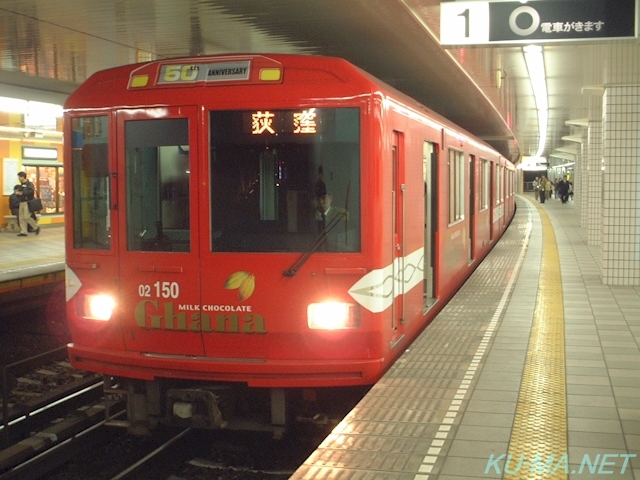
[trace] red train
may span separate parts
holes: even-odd
[[[73,340],[68,349],[72,366],[105,374],[107,392],[119,392],[127,398],[128,423],[132,432],[141,432],[161,422],[211,427],[266,424],[280,430],[294,412],[310,408],[327,392],[374,384],[456,291],[499,238],[515,213],[513,164],[468,133],[342,59],[291,55],[225,55],[159,61],[115,68],[96,73],[71,95],[65,105],[65,173],[73,188],[66,194],[66,243],[68,320]]]

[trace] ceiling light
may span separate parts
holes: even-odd
[[[54,117],[62,117],[63,113],[63,107],[60,105],[43,102],[31,101],[8,97],[0,97],[0,111],[10,113],[38,116]]]
[[[0,111],[8,113],[25,114],[29,111],[28,105],[28,101],[20,99],[13,98],[7,97],[0,97]]]
[[[530,45],[523,48],[524,55],[535,100],[538,117],[539,141],[537,153],[533,156],[541,156],[546,146],[548,119],[548,100],[546,82],[546,77],[542,47],[538,45]]]

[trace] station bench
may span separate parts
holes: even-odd
[[[17,216],[13,215],[5,215],[4,218],[7,223],[6,231],[18,233],[20,230]],[[41,215],[37,214],[36,215],[39,221]]]

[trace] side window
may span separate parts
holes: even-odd
[[[464,186],[465,182],[464,173],[464,153],[449,149],[449,223],[453,223],[464,218]]]
[[[494,169],[494,177],[495,201],[495,205],[498,205],[500,202],[500,168],[499,163],[496,163]]]
[[[110,250],[110,197],[108,163],[108,116],[94,116],[71,119],[72,131],[72,154],[73,216],[73,240],[74,248],[84,249]]]
[[[127,250],[132,251],[161,251],[190,252],[189,162],[188,118],[177,119],[135,120],[125,122],[127,225]]]
[[[480,211],[489,208],[490,198],[490,165],[489,161],[485,159],[481,159],[482,163],[481,182],[481,200]]]

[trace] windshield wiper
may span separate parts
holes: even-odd
[[[283,275],[289,277],[293,277],[304,264],[327,240],[328,233],[335,228],[342,219],[348,217],[347,210],[343,211],[339,211],[318,235],[311,246],[308,251],[304,253],[301,257],[297,259],[289,269],[283,271]]]

